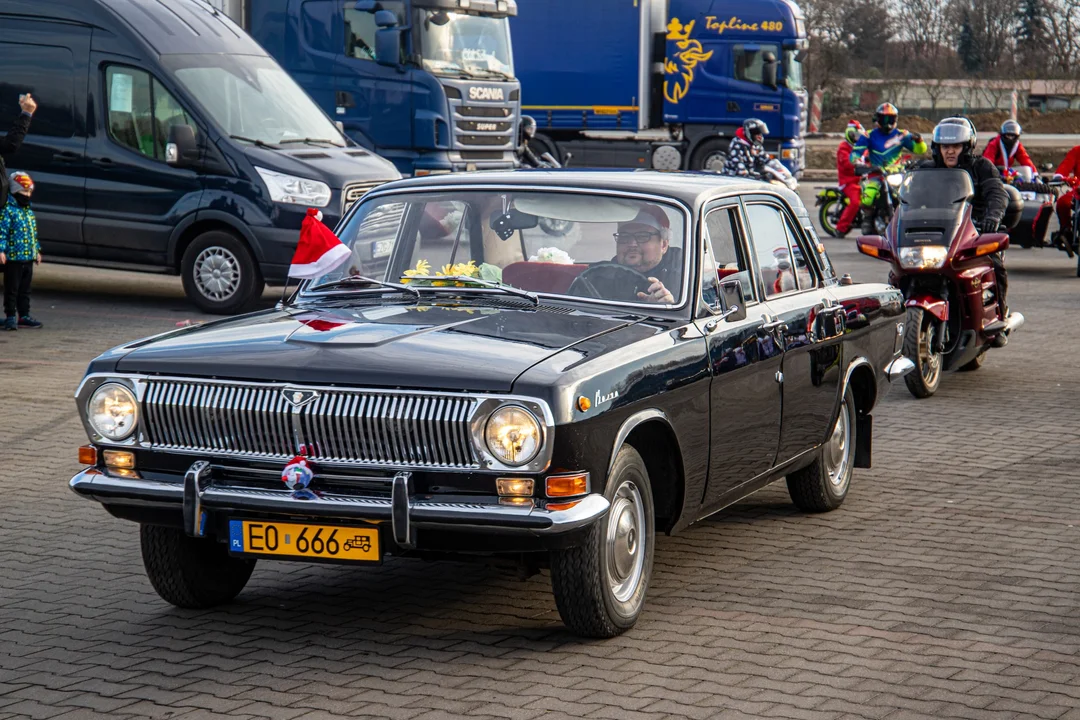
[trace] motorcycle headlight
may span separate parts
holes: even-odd
[[[903,181],[903,174],[893,174],[887,176],[887,182],[890,186],[894,188],[898,188],[902,185]]]
[[[508,465],[515,466],[525,465],[535,458],[541,447],[543,439],[541,425],[535,416],[523,407],[516,405],[505,405],[493,412],[487,422],[485,430],[485,442],[490,452],[500,461]]]
[[[944,246],[930,245],[919,247],[909,247],[901,248],[899,252],[899,259],[901,267],[908,269],[937,269],[942,267],[948,255],[948,248]]]
[[[136,398],[132,391],[125,386],[115,383],[105,383],[94,392],[87,405],[87,417],[90,425],[100,436],[113,441],[121,441],[127,438],[134,432],[138,417],[138,407]]]
[[[319,208],[329,205],[331,198],[331,191],[328,185],[322,182],[284,174],[262,168],[256,167],[257,172],[267,187],[272,201],[280,203],[302,205]]]

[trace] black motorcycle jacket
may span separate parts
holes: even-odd
[[[972,217],[981,220],[995,220],[1000,224],[1008,209],[1009,197],[1004,187],[1000,173],[990,160],[980,156],[970,157],[962,156],[957,167],[966,171],[971,176],[975,190],[975,196],[972,203],[973,209]],[[946,168],[945,162],[935,159],[922,162],[919,167],[929,167]]]

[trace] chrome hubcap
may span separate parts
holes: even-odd
[[[851,446],[850,429],[850,417],[847,403],[842,403],[840,412],[824,451],[824,459],[829,481],[835,489],[842,490],[848,480],[848,467],[850,459]]]
[[[931,351],[935,341],[936,331],[935,325],[931,322],[922,333],[920,347],[921,370],[924,381],[928,385],[935,385],[940,369],[941,357]]]
[[[227,249],[219,246],[205,248],[197,257],[194,264],[194,279],[196,286],[201,294],[211,300],[220,301],[230,298],[238,289],[240,282],[240,264],[238,258]]]
[[[642,498],[636,484],[627,480],[618,488],[612,501],[608,516],[606,533],[607,565],[608,582],[614,596],[620,602],[626,602],[632,598],[640,584],[645,561],[644,542],[645,519]]]

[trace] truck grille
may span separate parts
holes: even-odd
[[[469,469],[479,467],[470,436],[470,422],[478,404],[474,397],[335,389],[317,389],[295,386],[176,380],[148,380],[143,405],[145,432],[152,448],[204,453],[221,456],[288,460],[303,446],[314,461],[382,466],[408,466]],[[291,400],[295,398],[303,406],[296,408]]]
[[[509,106],[493,106],[465,105],[459,100],[451,100],[455,133],[454,148],[458,150],[499,148],[504,151],[513,151],[516,140],[515,135],[514,108]]]
[[[371,181],[373,182],[355,183],[347,184],[344,188],[342,194],[342,215],[346,212],[359,200],[367,193],[382,183],[381,181]]]

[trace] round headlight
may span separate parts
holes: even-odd
[[[125,439],[133,433],[137,419],[137,401],[131,390],[124,386],[116,383],[105,383],[93,393],[87,406],[87,415],[89,423],[96,433],[109,440],[120,441]]]
[[[485,431],[485,441],[490,452],[500,461],[508,465],[516,466],[525,465],[537,456],[542,443],[542,429],[536,417],[522,406],[508,405],[499,408],[489,417]]]

